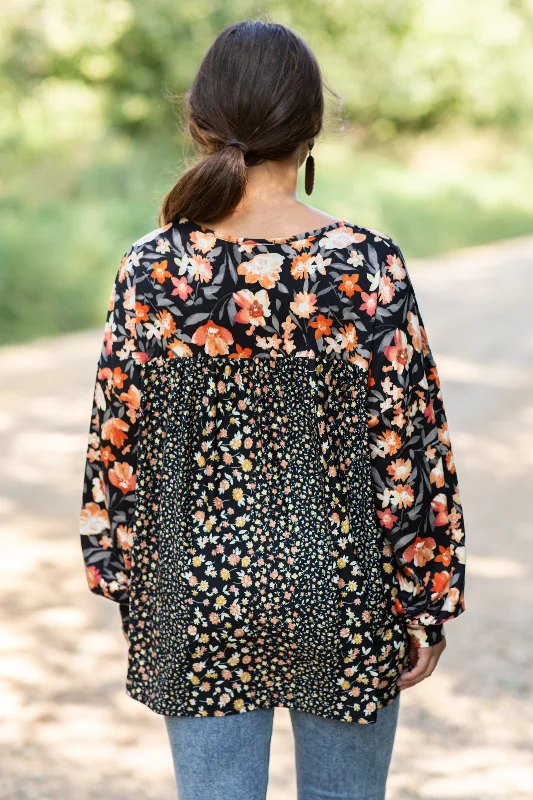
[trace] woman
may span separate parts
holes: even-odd
[[[265,798],[274,707],[289,708],[295,737],[298,797],[383,798],[398,717],[400,692],[431,675],[445,646],[443,623],[464,611],[464,535],[457,479],[437,372],[402,252],[390,236],[322,212],[297,200],[297,171],[305,159],[306,193],[313,191],[314,165],[310,151],[323,123],[323,83],[317,62],[302,39],[281,25],[249,20],[223,29],[207,53],[188,96],[189,127],[203,154],[164,199],[159,227],[127,247],[113,286],[97,372],[84,484],[81,535],[90,589],[118,603],[128,644],[127,694],[166,718],[180,800]]]

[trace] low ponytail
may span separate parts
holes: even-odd
[[[219,149],[210,154],[203,156],[201,160],[186,171],[163,200],[159,224],[163,225],[174,219],[185,217],[194,221],[210,222],[226,216],[242,199],[247,181],[247,170],[243,151],[235,146],[227,146],[222,145]]]
[[[200,160],[186,171],[164,198],[159,217],[160,226],[181,218],[204,223],[214,223],[230,215],[244,195],[248,178],[248,168],[268,160],[280,160],[293,154],[302,143],[314,140],[322,129],[324,110],[323,88],[324,84],[318,63],[308,46],[298,35],[283,25],[255,20],[247,20],[226,27],[220,32],[203,59],[190,91],[186,94],[187,106],[187,125],[192,138],[201,150]],[[226,146],[229,141],[243,143],[244,149],[236,145]]]

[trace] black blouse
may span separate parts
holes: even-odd
[[[126,249],[113,286],[97,369],[82,498],[81,543],[90,590],[118,603],[129,642],[126,694],[160,714],[219,716],[275,706],[293,707],[326,717],[366,724],[376,722],[378,710],[397,697],[396,677],[409,667],[409,643],[430,647],[443,637],[443,623],[464,612],[465,537],[457,477],[437,370],[402,252],[393,238],[343,220],[289,238],[237,240],[182,218],[148,233]]]

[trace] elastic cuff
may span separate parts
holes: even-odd
[[[129,604],[119,603],[120,610],[122,626],[122,630],[128,635],[129,623]]]
[[[436,645],[445,638],[445,636],[442,624],[428,625],[419,625],[412,623],[407,623],[407,631],[409,635],[414,641],[417,647],[430,647]]]

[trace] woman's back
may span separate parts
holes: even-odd
[[[182,217],[141,237],[125,252],[113,289],[97,378],[82,511],[82,534],[90,588],[120,603],[130,640],[127,693],[159,713],[215,717],[279,704],[346,721],[375,722],[378,709],[395,698],[397,676],[409,666],[409,636],[424,646],[441,641],[443,620],[458,615],[464,607],[461,508],[438,378],[402,253],[387,235],[343,220],[280,239],[242,239],[222,234]]]

